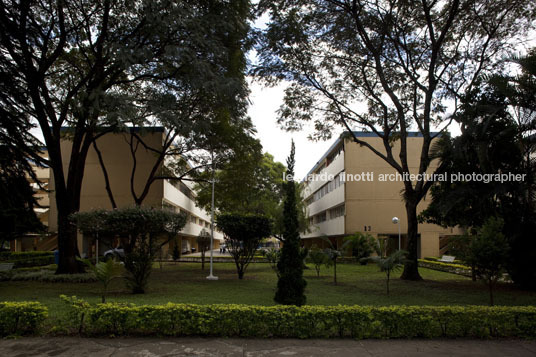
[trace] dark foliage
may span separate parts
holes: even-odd
[[[294,173],[295,157],[295,145],[292,141],[290,157],[287,160],[287,180],[284,185],[285,191],[285,195],[283,217],[283,246],[281,250],[281,255],[277,267],[279,274],[277,289],[274,300],[280,304],[300,306],[306,304],[306,297],[304,293],[306,282],[303,277],[303,262],[306,255],[300,249],[300,244],[299,225],[295,191],[296,187],[293,179]]]
[[[228,250],[234,260],[237,270],[238,278],[243,279],[245,272],[255,253],[260,242],[271,235],[271,229],[272,223],[267,217],[259,215],[227,214],[218,215],[217,221],[217,225],[223,232],[225,236],[225,241]]]

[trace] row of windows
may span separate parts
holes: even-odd
[[[318,224],[324,222],[328,220],[334,219],[345,215],[345,205],[341,205],[327,210],[325,210],[313,216],[309,217],[309,221],[310,225]]]
[[[197,224],[204,228],[210,229],[211,224],[210,223],[210,222],[196,216],[187,211],[175,206],[167,204],[164,204],[164,209],[166,209],[174,212],[178,212],[185,215],[186,217],[186,222],[189,223]]]
[[[340,173],[331,181],[327,183],[314,192],[313,195],[306,200],[306,204],[307,206],[320,199],[326,195],[339,187],[343,184],[343,181],[341,177],[342,173]]]

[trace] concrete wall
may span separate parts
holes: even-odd
[[[373,181],[345,182],[346,217],[345,224],[345,234],[351,234],[357,232],[364,232],[365,226],[373,236],[390,234],[398,236],[398,225],[392,223],[392,217],[398,217],[402,234],[407,233],[407,217],[402,196],[403,182],[379,181],[380,174],[393,174],[397,171],[366,147],[362,147],[350,140],[345,140],[345,173],[353,175],[370,172],[374,173]],[[457,233],[458,231],[450,228],[446,229],[436,225],[428,224],[419,224],[419,231],[421,238],[421,257],[439,255],[439,236]],[[411,137],[407,139],[408,145],[408,165],[412,173],[417,174],[422,142],[422,138],[416,137]],[[366,141],[381,152],[385,152],[382,141],[377,137],[365,137],[360,139]],[[418,207],[418,213],[426,208],[430,199],[429,195],[423,199]],[[393,147],[393,155],[399,161],[400,143],[398,140]],[[431,173],[437,166],[437,162],[433,162],[427,172]]]
[[[127,141],[131,135],[127,134],[107,134],[97,139],[97,146],[102,153],[104,162],[110,179],[110,184],[117,206],[122,207],[134,206],[134,202],[131,192],[130,178],[133,166],[133,161]],[[113,209],[105,189],[105,182],[103,173],[99,163],[96,151],[91,146],[87,157],[81,194],[81,202],[80,211],[87,211],[98,208]],[[136,154],[136,171],[134,177],[134,186],[136,193],[140,194],[147,179],[148,174],[156,160],[154,153],[139,144]],[[163,186],[163,181],[156,181],[152,185],[143,205],[162,208]],[[50,200],[49,231],[57,231],[57,213],[54,193],[51,191]],[[148,132],[143,137],[144,142],[151,147],[160,148],[162,144],[162,132]],[[61,144],[64,166],[64,171],[67,172],[72,144],[69,140],[64,140]],[[54,189],[54,178],[51,171],[49,188]]]
[[[327,236],[339,239],[343,236],[359,232],[368,233],[375,237],[390,237],[391,244],[398,246],[398,225],[392,223],[392,217],[399,217],[403,248],[406,241],[407,225],[407,218],[404,203],[402,198],[403,182],[390,180],[380,181],[380,175],[396,174],[395,169],[367,148],[359,145],[348,139],[338,139],[310,172],[320,174],[325,173],[334,175],[344,170],[346,182],[323,197],[307,206],[307,215],[310,217],[341,204],[345,204],[345,215],[330,220],[328,215],[327,221],[311,225],[311,232],[303,235],[305,245],[320,244],[318,237]],[[439,236],[459,234],[461,230],[450,228],[446,229],[432,224],[419,224],[420,256],[439,256]],[[408,152],[408,163],[411,173],[417,174],[421,153],[422,137],[411,136],[407,138]],[[385,153],[382,140],[374,135],[364,134],[359,138],[367,142],[380,152]],[[307,182],[304,191],[304,199],[310,198],[312,194],[324,185],[326,181]],[[332,153],[337,151],[342,143],[345,150],[324,169],[318,172],[318,168],[325,164]],[[392,149],[395,159],[399,161],[400,142],[396,141]],[[418,213],[426,208],[430,199],[429,195],[423,199],[418,207]],[[433,161],[428,171],[429,175],[436,169],[437,163]]]
[[[109,176],[111,189],[114,195],[114,199],[118,207],[128,207],[134,205],[130,181],[133,168],[133,161],[128,142],[131,134],[107,134],[97,139],[97,146],[101,153]],[[182,211],[196,217],[196,223],[189,219],[181,232],[181,237],[188,241],[189,247],[196,247],[195,238],[203,228],[210,233],[210,225],[206,226],[210,221],[210,216],[203,210],[196,206],[195,202],[181,192],[167,180],[156,180],[151,186],[143,205],[158,208],[173,206],[176,212]],[[80,211],[87,211],[100,208],[112,209],[112,205],[105,188],[105,181],[103,172],[99,162],[97,153],[92,146],[87,156],[81,195],[81,202]],[[136,151],[136,169],[134,177],[134,187],[136,194],[140,195],[151,170],[156,162],[156,157],[154,152],[140,144]],[[161,149],[164,134],[162,130],[145,131],[142,137],[145,144],[150,148]],[[52,191],[50,197],[49,232],[57,231],[57,214],[55,197]],[[71,147],[71,142],[65,139],[62,143],[62,153],[64,157],[64,163],[68,163]],[[89,242],[84,242],[83,236],[78,235],[79,247],[88,246]],[[215,239],[223,239],[222,233],[215,232]],[[54,187],[53,176],[51,172],[50,187]],[[191,183],[187,182],[187,186],[192,187]],[[67,171],[67,165],[63,168]],[[104,245],[100,250],[104,249]]]

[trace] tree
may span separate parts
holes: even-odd
[[[290,156],[287,159],[287,170],[285,176],[287,180],[284,185],[285,193],[283,217],[284,221],[283,240],[283,246],[281,250],[281,256],[277,265],[279,276],[276,293],[274,299],[277,303],[288,305],[295,305],[300,306],[305,304],[306,298],[304,291],[307,283],[303,277],[303,261],[305,257],[300,250],[300,239],[297,207],[295,190],[296,188],[294,180],[295,150],[294,142],[292,140]]]
[[[362,259],[367,258],[375,251],[380,255],[377,242],[370,234],[364,234],[360,232],[356,232],[356,233],[350,236],[345,237],[344,240],[346,242],[350,242],[348,246],[348,250],[350,250],[352,255],[356,260],[356,261],[366,265],[366,260]]]
[[[71,215],[70,218],[82,233],[90,233],[94,231],[93,223],[97,217],[102,221],[99,230],[112,237],[118,236],[125,251],[124,265],[127,272],[126,280],[133,293],[144,293],[151,273],[154,260],[161,247],[173,239],[186,223],[185,215],[167,211],[141,207],[115,209],[111,211],[98,210],[87,212],[81,212]]]
[[[510,248],[506,236],[502,233],[504,222],[501,218],[490,217],[478,231],[477,235],[470,240],[468,262],[476,267],[476,275],[483,280],[488,286],[490,298],[490,306],[494,305],[493,293],[493,289],[499,279],[503,277],[503,274],[506,270]]]
[[[437,126],[442,133],[458,109],[460,97],[474,87],[479,76],[500,66],[501,55],[514,48],[526,30],[533,28],[534,3],[528,4],[522,0],[504,1],[459,0],[443,2],[422,1],[416,2],[402,1],[390,2],[380,1],[306,0],[286,1],[260,1],[259,12],[269,11],[270,21],[260,35],[257,47],[260,63],[253,71],[271,85],[283,80],[291,82],[285,92],[284,103],[279,112],[279,121],[287,130],[300,130],[304,122],[312,121],[316,130],[313,138],[322,139],[329,138],[337,124],[346,129],[350,140],[370,150],[401,175],[410,174],[407,139],[409,130],[417,130],[422,136],[420,155],[414,174],[430,173],[430,147],[439,134],[432,132]],[[408,222],[408,258],[402,275],[403,279],[420,280],[417,261],[418,230],[417,207],[426,194],[433,182],[420,180],[416,182],[403,181],[403,196]],[[375,133],[382,141],[381,147],[359,139],[352,130],[357,127]],[[435,171],[441,174],[442,166]]]
[[[237,270],[238,278],[243,279],[246,270],[254,255],[261,240],[270,236],[271,232],[271,222],[267,217],[259,215],[254,215],[232,214],[228,213],[219,215],[217,219],[217,224],[224,234],[224,238],[227,248],[235,263]]]
[[[515,88],[510,88],[496,76],[488,81],[483,82],[481,88],[475,90],[464,98],[462,108],[456,117],[461,126],[462,134],[457,138],[443,137],[434,149],[447,173],[475,173],[485,175],[508,173],[523,175],[523,181],[477,181],[437,182],[431,189],[432,200],[427,209],[421,213],[420,219],[426,222],[452,226],[459,225],[470,231],[482,226],[490,216],[500,217],[505,220],[504,231],[512,248],[508,270],[515,283],[525,288],[535,288],[536,269],[527,262],[536,257],[536,243],[532,236],[536,226],[536,211],[534,205],[534,163],[531,153],[535,148],[531,138],[533,123],[528,119],[531,115],[529,100],[532,94],[515,94]],[[522,100],[514,97],[524,97],[524,109],[514,104]],[[464,238],[459,242],[465,242],[467,247],[469,242]],[[527,84],[519,87],[531,87]],[[476,233],[471,231],[470,237]]]
[[[35,178],[35,175],[29,165],[26,157],[19,152],[13,146],[3,145],[0,141],[0,250],[3,249],[5,241],[13,240],[23,234],[30,232],[39,232],[44,230],[44,227],[34,212],[34,206],[39,206],[35,198],[33,189],[27,179],[30,171]]]
[[[337,285],[337,262],[338,258],[342,256],[347,249],[351,242],[352,241],[347,241],[342,244],[340,248],[337,246],[337,242],[333,243],[330,239],[326,237],[322,237],[323,240],[328,243],[328,247],[324,249],[324,251],[327,257],[327,266],[333,265],[334,277],[334,284]]]
[[[313,264],[318,278],[320,275],[320,270],[322,265],[326,265],[328,261],[328,258],[324,251],[319,248],[315,245],[309,251],[307,257],[307,262],[309,262]]]
[[[78,254],[75,231],[67,219],[70,214],[78,211],[86,157],[89,149],[99,137],[131,123],[141,126],[156,120],[160,123],[169,123],[171,117],[180,118],[180,124],[174,123],[170,135],[193,133],[187,129],[202,127],[208,111],[211,118],[224,118],[232,106],[224,103],[238,103],[235,108],[244,112],[246,90],[243,76],[233,76],[245,66],[242,49],[246,44],[242,36],[247,29],[248,1],[238,0],[224,3],[207,0],[193,3],[185,1],[147,1],[129,2],[110,0],[96,2],[47,0],[43,1],[5,2],[0,3],[0,62],[2,66],[1,87],[10,87],[13,83],[17,91],[3,100],[12,115],[26,122],[35,121],[40,127],[50,158],[45,162],[52,169],[58,217],[58,236],[59,260],[57,273],[76,273],[83,269],[75,258]],[[73,142],[69,152],[61,152],[61,142],[66,138]],[[142,200],[145,189],[135,197]]]
[[[204,229],[202,229],[200,233],[196,238],[196,243],[197,241],[199,251],[201,252],[202,264],[202,270],[204,270],[205,260],[205,255],[206,251],[210,248],[211,237],[209,233]]]
[[[92,271],[96,278],[102,285],[103,288],[101,297],[101,302],[104,303],[106,302],[106,297],[109,284],[115,279],[121,277],[123,273],[124,269],[123,265],[116,261],[112,258],[107,260],[106,262],[99,262],[94,265],[88,260],[84,260],[84,262],[88,268]]]
[[[378,256],[369,258],[369,259],[377,264],[381,271],[386,273],[386,287],[387,295],[390,295],[389,286],[391,273],[399,269],[404,263],[406,258],[407,252],[403,250],[398,250],[393,253],[387,257],[382,257]]]
[[[181,255],[181,249],[179,246],[179,242],[176,237],[174,240],[173,250],[172,253],[172,257],[175,262],[180,259]]]

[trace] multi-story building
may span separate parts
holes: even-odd
[[[154,150],[162,150],[165,132],[164,128],[158,127],[147,128],[137,134],[141,136],[145,145],[136,145],[135,158],[135,169],[133,174],[134,162],[129,142],[131,133],[109,133],[98,138],[96,142],[109,178],[109,184],[117,207],[126,207],[135,205],[131,190],[140,195],[149,176],[150,172],[157,160]],[[158,179],[152,183],[142,205],[159,208],[170,209],[176,212],[183,212],[187,217],[187,223],[180,233],[178,239],[182,252],[187,252],[197,248],[196,238],[203,229],[210,232],[210,215],[202,209],[196,205],[192,181]],[[87,211],[95,209],[109,209],[113,208],[106,189],[105,177],[96,150],[92,146],[88,153],[85,167],[80,202],[80,211]],[[79,235],[78,240],[79,250],[83,256],[91,256],[95,254],[96,245],[93,237],[86,237]],[[54,192],[50,191],[50,208],[48,220],[49,232],[57,232],[57,212]],[[72,142],[66,139],[61,144],[61,148],[66,172]],[[215,249],[223,239],[222,232],[215,230],[214,235]],[[98,248],[101,254],[111,247],[102,241]],[[164,256],[171,252],[173,242],[164,247]],[[54,179],[51,172],[49,187],[54,188]]]
[[[385,238],[390,251],[398,248],[399,227],[391,220],[395,217],[399,218],[402,250],[406,247],[407,235],[407,219],[402,194],[403,186],[402,177],[388,164],[369,149],[359,145],[352,140],[340,137],[334,143],[309,172],[305,180],[303,194],[310,225],[310,232],[302,235],[304,246],[310,246],[314,244],[320,247],[324,246],[321,236],[336,239],[340,243],[345,236],[358,232],[367,233],[379,239]],[[448,236],[461,233],[458,228],[444,228],[431,224],[420,224],[418,250],[420,257],[438,256],[444,252]],[[409,168],[412,173],[417,173],[423,136],[418,133],[409,133],[407,138]],[[381,152],[385,151],[382,139],[373,133],[363,132],[354,132],[359,139],[365,141]],[[426,208],[430,197],[425,197],[418,206],[418,213]],[[399,142],[394,141],[393,153],[399,152]],[[434,161],[428,169],[431,174],[437,165]]]

